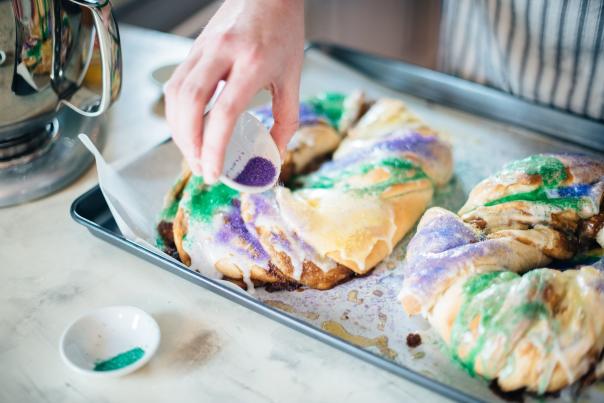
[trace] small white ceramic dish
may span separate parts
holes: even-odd
[[[180,65],[177,63],[175,64],[163,65],[153,70],[151,74],[151,79],[157,86],[163,90],[164,86],[169,80],[176,69]],[[214,93],[210,100],[208,102],[204,110],[204,115],[208,113],[213,107],[221,93],[226,83],[224,80],[220,80],[218,83]]]
[[[275,185],[279,177],[281,166],[281,158],[277,146],[267,129],[258,119],[248,112],[244,112],[237,121],[230,141],[225,154],[224,166],[222,174],[219,179],[226,185],[241,192],[256,193],[266,191]],[[273,174],[267,176],[267,172]]]
[[[161,66],[153,70],[151,74],[151,79],[159,88],[163,90],[164,85],[168,82],[174,72],[179,65],[179,63],[175,63]],[[220,80],[212,97],[206,106],[204,114],[208,112],[212,108],[223,89],[225,84],[225,80]]]
[[[119,377],[130,373],[144,366],[156,352],[160,341],[160,330],[158,324],[151,316],[141,309],[131,306],[113,306],[99,309],[83,315],[70,324],[65,331],[60,342],[60,350],[62,358],[69,367],[76,371],[90,376],[101,377]]]

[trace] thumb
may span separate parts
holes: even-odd
[[[278,87],[273,87],[273,91],[272,110],[274,119],[274,123],[271,131],[271,135],[275,142],[281,154],[283,154],[289,141],[298,127],[299,121],[299,94],[298,96],[299,81],[293,85],[282,85]]]

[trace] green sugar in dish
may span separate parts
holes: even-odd
[[[109,359],[95,363],[94,371],[101,372],[117,370],[133,364],[144,356],[144,351],[141,347],[136,347],[132,349],[117,355]]]

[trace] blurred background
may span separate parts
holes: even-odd
[[[305,0],[306,24],[306,36],[308,40],[317,40],[338,43],[377,54],[400,59],[430,68],[436,68],[441,0]],[[190,37],[196,37],[220,5],[222,1],[202,0],[112,0],[119,23],[125,23]]]

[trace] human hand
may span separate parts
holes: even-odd
[[[226,0],[194,43],[186,59],[176,70],[164,88],[167,119],[175,142],[195,175],[203,174],[205,183],[211,184],[215,182],[222,171],[225,151],[237,119],[257,92],[264,87],[270,90],[272,95],[274,122],[271,134],[282,154],[298,125],[299,86],[303,55],[304,32],[303,9],[303,0]],[[203,112],[219,81],[225,79],[226,85],[212,110],[206,117],[207,121],[204,126]]]

